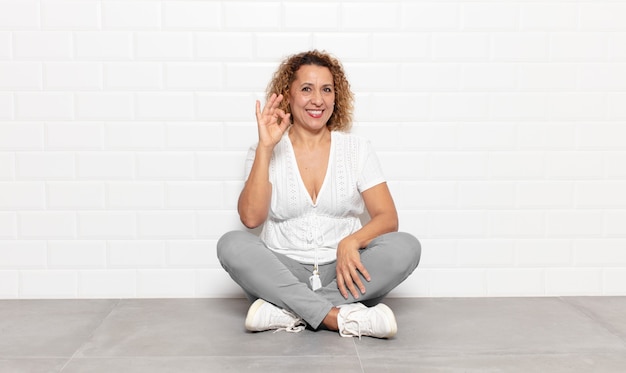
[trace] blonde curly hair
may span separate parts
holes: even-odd
[[[289,56],[281,63],[278,69],[274,74],[266,90],[266,100],[268,100],[273,93],[281,94],[286,98],[288,98],[290,87],[296,77],[296,73],[302,65],[313,65],[325,67],[329,69],[333,78],[335,94],[335,100],[333,113],[329,119],[327,126],[331,131],[349,131],[352,124],[353,106],[354,97],[342,66],[338,60],[327,53],[314,50]],[[288,100],[284,99],[280,104],[279,108],[288,113],[292,113]]]

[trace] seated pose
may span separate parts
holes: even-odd
[[[217,245],[217,253],[222,266],[253,302],[248,311],[244,326],[250,331],[280,330],[301,331],[308,325],[312,329],[324,328],[338,332],[342,337],[367,336],[388,339],[397,333],[397,324],[392,309],[379,301],[411,274],[418,265],[421,249],[419,241],[410,234],[398,232],[398,218],[396,209],[376,155],[369,141],[349,133],[352,119],[353,95],[340,62],[324,52],[309,51],[288,57],[279,67],[268,87],[265,106],[255,102],[259,142],[249,150],[246,162],[246,181],[238,201],[238,210],[242,223],[249,228],[263,227],[259,237],[247,231],[231,231],[221,237]],[[365,208],[370,217],[363,225],[360,218]]]

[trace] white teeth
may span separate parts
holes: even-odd
[[[309,110],[310,113],[314,115],[321,115],[322,113],[322,111],[320,110]]]

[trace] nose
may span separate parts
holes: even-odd
[[[312,95],[311,96],[311,101],[313,104],[318,106],[322,104],[322,102],[323,102],[321,93],[317,91],[313,91]]]

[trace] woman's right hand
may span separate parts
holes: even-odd
[[[262,111],[260,101],[256,100],[256,115],[258,127],[259,139],[259,146],[267,147],[272,149],[280,140],[290,124],[290,114],[285,112],[278,107],[284,98],[282,94],[278,95],[274,93],[272,94]]]

